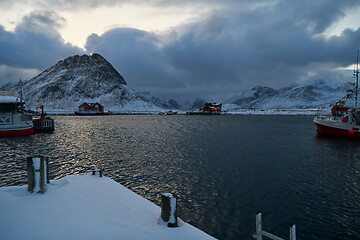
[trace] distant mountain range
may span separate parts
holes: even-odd
[[[315,80],[316,81],[309,82],[302,85],[296,85],[279,89],[275,89],[268,87],[258,86],[244,92],[238,96],[233,97],[225,102],[225,107],[229,110],[239,108],[270,109],[298,109],[321,108],[327,108],[336,103],[339,99],[345,95],[347,90],[354,87],[352,83],[343,83],[331,81]]]
[[[43,104],[47,110],[63,110],[72,111],[77,109],[79,105],[85,102],[98,102],[105,106],[105,110],[118,111],[162,111],[165,109],[172,109],[193,110],[203,105],[208,101],[205,99],[196,99],[193,104],[188,103],[181,107],[174,99],[166,100],[152,96],[149,92],[136,93],[133,89],[129,87],[124,79],[107,60],[97,53],[91,55],[75,56],[64,59],[41,73],[37,76],[29,80],[22,83],[24,99],[32,110],[37,106]],[[300,85],[294,85],[284,88],[278,89],[262,86],[258,86],[246,91],[223,102],[223,110],[236,111],[240,109],[292,109],[327,108],[333,104],[345,94],[347,90],[353,88],[353,84],[320,80],[317,80]],[[0,89],[20,91],[20,84],[7,84]]]

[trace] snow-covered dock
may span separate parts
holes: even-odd
[[[0,187],[0,239],[13,240],[41,239],[54,240],[74,239],[79,240],[104,239],[108,240],[115,239],[204,239],[215,239],[189,224],[183,222],[179,219],[180,227],[169,228],[159,220],[161,212],[160,207],[136,194],[118,183],[108,178],[90,174],[88,175],[72,175],[53,181],[46,185],[46,190],[44,194],[28,192],[28,186]]]

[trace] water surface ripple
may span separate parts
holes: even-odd
[[[181,218],[219,239],[250,239],[255,227],[255,213],[259,211],[263,212],[263,226],[265,230],[288,239],[288,225],[295,222],[299,239],[331,239],[335,240],[360,239],[360,141],[320,137],[315,133],[312,117],[301,116],[147,116],[123,115],[125,116],[101,116],[91,117],[55,116],[56,130],[53,134],[39,134],[31,136],[0,139],[1,160],[0,165],[0,186],[19,185],[26,184],[26,156],[40,154],[50,157],[50,178],[57,179],[69,174],[83,174],[94,168],[103,168],[105,174],[144,197],[159,205],[159,194],[163,192],[177,193],[181,198]]]

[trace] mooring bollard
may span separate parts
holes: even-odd
[[[92,175],[99,175],[97,176],[102,177],[102,170],[100,169],[94,169],[96,170],[92,170]]]
[[[257,214],[256,212],[256,232],[253,236],[256,240],[260,240],[264,239],[261,237],[264,236],[270,239],[275,240],[284,240],[284,239],[270,233],[262,229],[262,215],[259,211]],[[296,228],[294,224],[290,225],[290,240],[296,240]]]
[[[168,227],[178,227],[178,206],[177,201],[178,197],[174,194],[167,193],[163,193],[161,196],[161,219],[165,222],[166,222]]]
[[[37,155],[39,156],[33,156],[27,157],[27,165],[28,187],[28,192],[44,193],[46,190],[46,184],[50,184],[49,177],[48,159],[43,156]]]
[[[295,224],[291,224],[293,225],[290,225],[290,240],[296,240],[296,228]]]
[[[257,212],[256,215],[256,240],[262,240],[262,214],[259,212]]]

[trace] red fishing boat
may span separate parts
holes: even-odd
[[[357,105],[358,95],[358,86],[359,66],[358,68],[359,49],[357,52],[356,68],[354,69],[355,85],[353,89],[347,91],[347,94],[334,105],[331,109],[332,116],[319,116],[315,117],[314,122],[316,125],[317,132],[320,134],[333,136],[353,138],[360,138],[360,109]],[[348,105],[350,100],[354,100],[354,106]]]
[[[23,102],[21,98],[16,92],[10,91],[0,91],[0,137],[14,136],[27,135],[35,134],[35,130],[33,124],[31,115],[27,115],[23,113]]]

